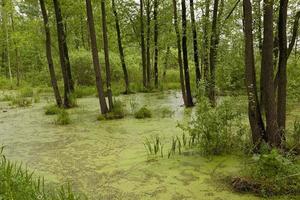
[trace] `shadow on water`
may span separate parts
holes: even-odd
[[[153,162],[148,162],[143,143],[146,137],[158,135],[168,141],[174,136],[181,135],[181,130],[176,126],[178,122],[188,121],[193,111],[184,109],[180,93],[175,91],[170,91],[160,94],[136,94],[117,97],[125,103],[129,113],[141,106],[146,105],[155,112],[160,107],[167,107],[175,112],[172,118],[156,117],[144,120],[137,120],[130,116],[121,120],[97,122],[98,108],[98,101],[94,97],[79,99],[79,108],[70,110],[72,124],[65,126],[58,126],[53,123],[54,118],[44,115],[44,106],[48,104],[45,100],[28,108],[7,109],[5,113],[1,111],[8,106],[2,102],[0,106],[0,141],[6,145],[6,154],[10,159],[25,163],[38,174],[46,177],[50,184],[62,183],[68,181],[72,183],[76,189],[84,193],[92,199],[160,199],[164,200],[171,199],[240,200],[253,200],[261,198],[249,195],[242,195],[234,193],[213,181],[212,177],[218,173],[227,174],[236,172],[240,164],[239,159],[233,156],[217,157],[211,160],[197,156],[176,156],[170,159],[162,158]]]

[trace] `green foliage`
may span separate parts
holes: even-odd
[[[78,200],[83,198],[78,195],[74,194],[69,184],[67,187],[62,186],[60,190],[56,191],[57,190],[51,190],[45,187],[45,183],[43,178],[38,178],[40,177],[35,178],[34,174],[27,169],[22,166],[22,164],[18,164],[7,160],[3,154],[3,148],[2,146],[0,154],[1,157],[0,162],[0,199],[4,199],[11,200],[15,199],[34,200],[44,199],[45,200]]]
[[[66,125],[71,123],[70,117],[68,112],[64,109],[61,109],[57,116],[56,123],[56,124],[61,125]]]
[[[156,157],[159,156],[163,157],[164,156],[163,152],[164,146],[162,143],[161,138],[158,136],[153,137],[155,138],[149,139],[147,137],[144,143],[144,146],[147,152],[148,156],[152,156]]]
[[[151,118],[152,116],[152,112],[145,106],[144,106],[141,108],[134,114],[135,118],[140,119]]]
[[[105,115],[105,118],[109,120],[117,119],[121,119],[125,117],[125,113],[124,109],[123,104],[121,101],[115,100],[114,102],[114,106],[111,112],[110,112]]]
[[[160,113],[161,113],[161,117],[164,118],[168,118],[172,117],[175,113],[176,112],[172,110],[168,107],[163,107],[159,109]]]
[[[23,87],[20,91],[20,96],[23,97],[27,98],[32,97],[34,96],[34,92],[32,88],[26,87],[24,89]]]
[[[12,95],[5,94],[0,100],[1,101],[5,101],[3,102],[8,101],[12,101],[15,97]]]
[[[106,120],[106,119],[105,115],[101,115],[103,114],[99,115],[98,114],[97,119],[98,121],[102,121]]]
[[[73,108],[78,106],[77,101],[76,93],[73,93],[69,95],[69,99],[70,107]]]
[[[81,98],[91,96],[95,96],[96,92],[96,88],[95,87],[81,86],[79,88],[78,86],[75,90],[74,94],[76,98]]]
[[[225,99],[221,101],[221,103],[214,108],[210,105],[209,101],[205,98],[200,96],[198,102],[197,106],[196,115],[187,126],[180,125],[181,128],[189,133],[189,146],[196,148],[204,155],[218,155],[226,153],[232,153],[238,150],[244,149],[248,143],[246,135],[246,126],[242,122],[242,117],[239,109],[237,109],[235,104],[232,99]]]
[[[291,137],[292,135],[292,148],[298,150],[299,152],[300,148],[300,121],[296,120],[294,122],[293,131]]]
[[[245,176],[249,177],[250,181],[258,184],[259,188],[258,192],[262,195],[292,194],[300,194],[300,166],[296,164],[292,157],[282,155],[278,150],[274,149],[270,151],[262,154],[254,155],[251,160],[251,161],[246,163],[246,165],[243,169]]]
[[[20,97],[22,96],[18,96],[14,98],[13,99],[10,104],[10,105],[14,106],[23,107],[28,107],[32,105],[32,99],[30,98]]]
[[[57,105],[48,105],[50,106],[46,106],[45,109],[45,114],[48,115],[55,115],[60,113],[61,112],[61,108],[57,107]]]

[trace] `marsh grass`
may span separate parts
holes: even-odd
[[[13,106],[24,107],[28,107],[32,105],[32,98],[17,96],[18,97],[14,97],[11,101],[10,105]]]
[[[158,136],[153,137],[155,138],[150,139],[146,138],[144,144],[144,146],[147,152],[148,157],[164,157],[164,146],[162,142],[162,139]]]
[[[61,112],[61,108],[57,107],[57,105],[48,105],[50,106],[46,106],[45,109],[45,115],[55,115],[60,113]]]
[[[65,109],[61,109],[59,113],[58,112],[57,117],[55,123],[59,125],[67,125],[71,123],[71,120],[69,114]]]
[[[145,106],[144,106],[141,108],[136,112],[135,113],[134,115],[136,119],[141,119],[150,118],[152,117],[152,113],[151,110],[150,110]]]

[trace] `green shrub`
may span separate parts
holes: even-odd
[[[73,93],[69,95],[69,99],[70,107],[73,108],[78,106],[77,101],[76,95],[77,94]]]
[[[152,116],[152,112],[145,106],[144,106],[138,110],[135,114],[135,116],[134,114],[135,118],[140,119],[151,118]]]
[[[64,109],[63,109],[58,113],[56,121],[56,124],[61,125],[66,125],[71,123],[70,117],[68,112]]]
[[[202,154],[207,155],[221,155],[219,154],[238,152],[243,149],[248,147],[246,146],[250,143],[246,135],[246,126],[242,122],[242,117],[240,112],[231,99],[224,99],[217,107],[213,108],[205,97],[199,96],[198,104],[197,105],[195,118],[192,119],[187,126],[180,125],[181,128],[189,133],[189,142],[190,146],[198,149]]]
[[[101,114],[102,115],[98,115],[97,118],[98,121],[102,121],[106,120],[106,117],[105,116]]]
[[[34,96],[34,92],[32,88],[24,87],[26,88],[22,88],[20,92],[20,96],[23,97],[28,98],[29,97],[33,97]]]
[[[122,102],[120,101],[115,100],[114,102],[114,106],[111,112],[107,113],[106,115],[106,119],[112,120],[113,119],[121,119],[125,117],[125,113]]]
[[[299,173],[300,169],[300,166],[296,164],[292,157],[286,155],[282,155],[278,150],[274,149],[270,151],[262,154],[254,155],[250,162],[246,162],[245,166],[243,168],[242,172],[244,178],[234,179],[233,184],[234,188],[240,190],[248,190],[248,192],[252,192],[257,193],[264,196],[274,195],[293,194],[300,194],[300,177]]]
[[[48,115],[55,115],[60,113],[61,112],[61,108],[57,107],[57,105],[48,105],[50,106],[46,106],[45,109],[45,114]]]
[[[300,121],[296,120],[294,122],[293,131],[291,137],[292,135],[292,148],[295,149],[297,150],[295,151],[300,151]]]

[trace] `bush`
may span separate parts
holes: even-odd
[[[99,115],[97,118],[98,121],[108,120],[121,119],[125,117],[125,113],[122,102],[120,101],[116,101],[115,99],[114,104],[114,106],[111,112],[108,113],[104,115]]]
[[[233,181],[233,185],[235,189],[245,192],[245,191],[252,192],[265,196],[273,195],[292,194],[300,194],[300,175],[299,177],[300,166],[296,164],[290,156],[285,156],[279,153],[279,151],[275,149],[270,151],[262,154],[254,155],[250,162],[247,162],[245,167],[242,169],[244,178],[235,178]]]
[[[56,123],[56,124],[61,125],[66,125],[71,123],[70,117],[68,112],[66,110],[62,109],[58,114],[57,116]]]
[[[226,153],[240,152],[236,150],[241,150],[247,147],[248,141],[246,135],[246,126],[241,123],[242,119],[241,113],[239,111],[235,106],[232,100],[224,100],[215,108],[211,107],[210,103],[206,98],[199,96],[199,98],[196,110],[196,117],[192,119],[187,126],[180,125],[181,128],[189,133],[189,145],[192,147],[196,147],[202,154],[207,155],[218,155]]]
[[[61,108],[57,107],[57,105],[48,105],[50,106],[46,106],[45,109],[45,114],[48,115],[55,115],[60,113],[61,112]]]
[[[152,113],[151,112],[147,107],[144,106],[138,110],[135,114],[135,116],[134,114],[135,118],[140,119],[150,118],[152,117]]]

